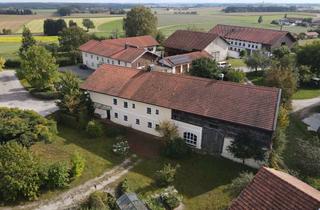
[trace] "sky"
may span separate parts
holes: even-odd
[[[0,0],[0,2],[73,2],[94,3],[261,3],[264,1],[262,0],[156,0],[158,1],[150,0]],[[319,3],[320,5],[320,0],[269,0],[264,0],[265,3],[315,3]]]

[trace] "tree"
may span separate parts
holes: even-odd
[[[297,88],[298,78],[298,77],[297,73],[293,70],[291,66],[285,65],[279,63],[277,64],[273,64],[273,65],[266,73],[265,79],[265,83],[267,86],[281,88],[282,92],[281,96],[282,98],[282,102],[287,109],[291,109],[291,99]]]
[[[273,58],[276,59],[282,59],[284,57],[289,55],[290,53],[290,49],[286,46],[282,46],[278,48],[277,48],[272,51]]]
[[[178,137],[178,127],[173,123],[169,121],[164,121],[160,123],[158,128],[155,129],[160,133],[160,135],[167,141],[172,140]]]
[[[164,34],[159,30],[158,29],[156,36],[156,40],[161,44],[165,41],[166,38]]]
[[[93,22],[94,21],[92,21],[89,19],[83,19],[83,23],[82,21],[83,26],[87,28],[87,30],[88,32],[90,28],[91,29],[95,28],[95,26]]]
[[[58,72],[55,58],[42,46],[31,46],[26,52],[21,62],[21,66],[24,72],[25,79],[30,83],[30,85],[38,91],[55,90],[54,85],[57,81],[58,77]]]
[[[77,27],[77,23],[72,20],[69,20],[69,24],[68,22],[69,27]]]
[[[253,179],[254,177],[254,173],[242,172],[237,178],[233,179],[228,189],[230,191],[234,197],[237,197],[241,192]]]
[[[124,29],[127,36],[130,37],[146,35],[151,35],[155,36],[157,32],[157,20],[156,16],[152,13],[151,9],[141,6],[137,7],[135,7],[130,10],[127,14],[126,18],[124,18]]]
[[[78,48],[83,44],[89,41],[90,37],[82,28],[78,27],[72,27],[68,28],[64,28],[60,34],[59,41],[60,46],[62,51],[67,52],[68,52],[71,57],[74,61],[74,63],[77,63],[77,61],[80,57],[80,52],[79,54]]]
[[[189,75],[195,76],[207,78],[217,78],[220,72],[216,62],[213,60],[209,58],[199,58],[201,59],[197,59],[192,62],[192,65],[189,72],[191,74]]]
[[[245,64],[250,68],[255,69],[256,72],[260,67],[263,71],[264,70],[268,67],[269,67],[271,63],[271,59],[263,52],[258,51],[255,51],[251,54],[253,55],[248,56],[245,60]]]
[[[261,161],[265,160],[265,152],[262,147],[262,144],[258,141],[254,139],[249,135],[246,133],[240,133],[228,147],[227,149],[231,154],[232,152],[233,156],[242,160],[244,165],[246,159],[253,159],[257,161]]]
[[[316,41],[311,44],[306,45],[299,48],[297,52],[297,61],[298,65],[302,65],[310,67],[310,68],[313,74],[320,75],[320,42],[318,41]]]
[[[67,186],[70,180],[69,179],[69,169],[66,163],[64,162],[56,162],[49,167],[48,174],[48,178],[47,185],[50,189],[63,188]]]
[[[245,77],[245,73],[239,70],[231,69],[230,68],[227,72],[226,77],[229,81],[240,83],[242,83],[244,81]]]
[[[57,13],[61,16],[70,16],[71,14],[71,8],[67,7],[61,7],[63,8],[59,8],[57,11]]]
[[[19,199],[32,200],[38,197],[40,187],[39,168],[39,162],[37,158],[26,148],[19,144],[15,142],[11,142],[4,144],[0,145],[0,201],[18,201]]]
[[[60,77],[60,81],[58,83],[59,99],[56,103],[60,110],[72,114],[78,114],[86,109],[87,109],[88,101],[88,95],[83,92],[80,88],[80,84],[81,82],[79,78],[74,74],[69,72],[67,72]]]
[[[260,25],[263,21],[263,17],[261,16],[259,16],[258,21],[258,22]]]
[[[164,165],[163,169],[160,170],[156,172],[157,180],[158,185],[162,187],[170,185],[174,181],[177,169],[181,166],[179,165],[177,165],[173,167],[170,163]]]
[[[0,72],[4,69],[5,65],[5,61],[6,62],[4,58],[0,57]]]
[[[46,19],[44,22],[44,34],[50,36],[57,36],[63,29],[67,27],[66,22],[62,19],[55,20],[51,19]]]
[[[22,36],[22,43],[20,48],[19,49],[19,53],[20,57],[23,57],[24,54],[28,49],[36,44],[36,40],[33,37],[31,33],[30,29],[24,26]]]

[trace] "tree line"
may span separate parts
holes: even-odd
[[[294,6],[287,7],[281,6],[229,6],[222,10],[226,13],[230,13],[247,12],[293,12],[297,11],[297,8]]]
[[[33,10],[27,9],[0,9],[0,14],[11,15],[32,15],[35,14],[31,11]]]

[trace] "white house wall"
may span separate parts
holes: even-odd
[[[88,67],[92,69],[96,69],[102,64],[109,64],[121,66],[130,67],[132,66],[131,63],[129,63],[121,61],[106,57],[93,54],[85,52],[82,52],[83,65],[84,64],[88,66]]]
[[[178,121],[172,120],[171,117],[172,110],[162,107],[151,105],[144,103],[129,100],[89,91],[90,96],[92,101],[96,103],[102,104],[110,107],[110,120],[115,123],[125,126],[130,127],[137,130],[151,134],[151,135],[160,136],[159,132],[155,130],[156,126],[165,121],[169,121],[173,123],[177,126],[180,137],[183,137],[183,132],[189,132],[197,135],[197,144],[196,148],[201,149],[202,129],[201,127],[196,126]],[[107,113],[105,110],[97,109],[96,108],[95,113],[99,114],[103,118],[107,118]],[[117,99],[117,105],[113,105],[113,99]],[[124,102],[128,102],[128,108],[124,108]],[[151,114],[147,114],[147,108],[151,108]],[[140,123],[138,126],[136,123],[136,119],[139,119]],[[151,122],[152,126],[151,128],[147,127],[149,122]],[[119,117],[115,118],[115,113],[117,113]],[[127,121],[124,120],[124,116],[127,116]],[[157,109],[159,114],[155,114]],[[136,106],[133,109],[133,103]]]
[[[210,55],[214,56],[216,52],[217,53],[220,55],[216,58],[216,61],[223,61],[227,59],[228,53],[228,49],[229,45],[223,39],[219,38],[217,38],[205,48],[205,51],[209,53]]]

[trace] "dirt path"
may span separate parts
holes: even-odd
[[[119,165],[110,170],[106,171],[105,173],[100,176],[88,181],[82,185],[71,189],[64,193],[48,201],[37,201],[30,204],[15,207],[14,209],[32,209],[45,210],[68,209],[76,206],[80,203],[87,199],[89,195],[93,192],[97,190],[102,190],[125,174],[137,164],[140,160],[133,162],[132,158],[128,158]]]

